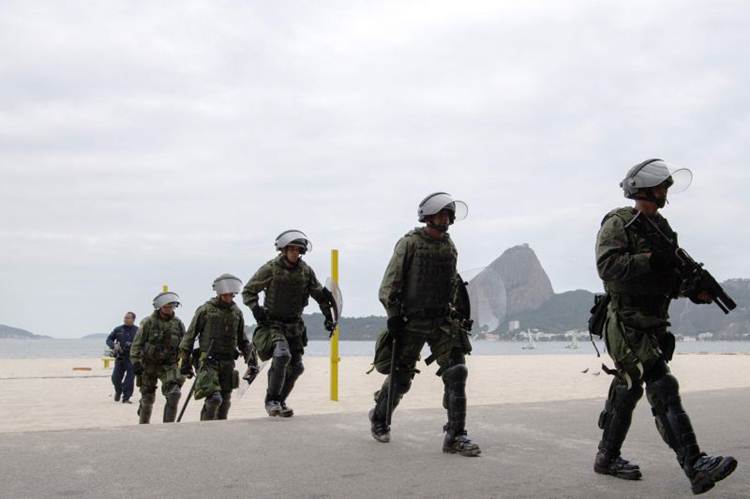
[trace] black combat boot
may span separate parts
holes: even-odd
[[[114,399],[115,402],[119,402],[121,397],[121,392],[115,392]]]
[[[223,398],[219,392],[215,392],[206,398],[201,413],[201,420],[216,420],[217,418],[219,409],[223,402]]]
[[[690,481],[692,491],[695,495],[704,493],[713,488],[717,482],[725,478],[735,470],[737,462],[733,457],[709,456],[701,452],[690,420],[681,403],[678,381],[668,373],[647,385],[647,396],[651,405],[657,428],[664,441],[674,450],[678,461],[683,470]]]
[[[286,418],[291,417],[295,414],[292,408],[288,407],[284,401],[280,401],[281,410],[278,416]]]
[[[269,393],[267,393],[265,401],[265,409],[268,415],[272,417],[280,416],[282,408],[277,396],[272,395]]]
[[[368,414],[369,419],[371,424],[371,433],[374,439],[380,442],[384,443],[388,443],[390,440],[390,435],[389,428],[385,424],[385,422],[377,419],[376,409],[371,409]]]
[[[594,469],[596,473],[609,475],[626,480],[639,480],[642,476],[639,466],[622,458],[620,454],[620,450],[625,439],[631,424],[633,411],[638,401],[642,397],[643,389],[640,384],[635,384],[629,389],[621,379],[615,378],[610,386],[609,394],[604,411],[600,414],[598,425],[603,431],[602,437],[595,460]]]
[[[139,407],[137,413],[139,417],[139,424],[149,424],[152,412],[155,396],[152,394],[144,394],[141,399],[139,403]]]

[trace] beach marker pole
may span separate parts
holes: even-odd
[[[330,381],[330,399],[333,401],[338,401],[338,365],[340,360],[339,355],[339,338],[340,326],[337,325],[331,337],[330,345],[330,370],[331,374]],[[335,285],[339,283],[338,253],[338,249],[331,249],[331,279]]]
[[[166,284],[165,283],[162,287],[162,292],[168,292],[168,285]]]

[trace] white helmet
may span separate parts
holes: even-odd
[[[230,294],[228,293],[236,294],[240,293],[242,289],[242,281],[234,275],[227,273],[222,274],[214,280],[212,288],[218,294]]]
[[[277,250],[281,251],[288,246],[295,246],[300,248],[300,253],[304,254],[309,251],[312,251],[312,244],[306,235],[301,230],[292,229],[281,233],[276,239],[274,244]]]
[[[418,209],[418,218],[419,222],[425,222],[425,217],[439,213],[443,209],[451,210],[452,214],[450,224],[454,223],[454,221],[465,219],[468,214],[468,207],[465,202],[453,199],[450,194],[443,192],[437,192],[429,195],[420,202]]]
[[[649,159],[634,166],[630,169],[621,183],[620,186],[623,190],[625,197],[633,199],[640,189],[645,189],[658,186],[666,181],[669,188],[670,193],[682,192],[688,188],[692,181],[692,172],[688,169],[675,167],[661,159]]]
[[[154,308],[158,310],[163,306],[167,304],[172,303],[176,307],[180,305],[180,301],[179,297],[176,293],[167,291],[160,293],[154,298],[153,303]]]

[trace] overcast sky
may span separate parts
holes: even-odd
[[[61,338],[111,330],[131,308],[142,318],[164,282],[183,297],[180,317],[187,323],[196,307],[210,297],[212,278],[225,271],[246,279],[274,254],[273,238],[288,227],[305,230],[316,247],[306,258],[323,282],[329,274],[329,250],[339,248],[346,315],[382,314],[376,291],[395,241],[416,224],[416,204],[431,191],[448,191],[469,204],[469,219],[452,227],[461,270],[485,266],[511,245],[530,243],[558,291],[601,288],[593,263],[594,238],[603,214],[627,203],[617,185],[630,165],[658,156],[694,171],[694,184],[664,210],[685,247],[720,279],[750,276],[748,234],[750,178],[746,151],[750,140],[750,6],[746,1],[574,2],[285,2],[189,1],[170,2],[4,1],[0,5],[0,322]]]

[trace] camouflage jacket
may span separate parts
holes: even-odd
[[[131,347],[130,356],[132,362],[140,362],[145,365],[167,365],[176,364],[178,359],[178,348],[185,331],[182,321],[175,315],[168,319],[162,319],[158,309],[153,314],[143,319]]]
[[[216,296],[198,308],[180,344],[180,350],[188,353],[192,350],[195,339],[199,337],[199,346],[202,353],[215,355],[219,360],[227,360],[236,356],[237,350],[244,351],[248,348],[249,342],[244,331],[244,318],[238,306],[234,303],[226,304]]]

